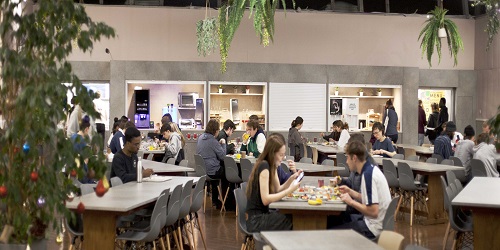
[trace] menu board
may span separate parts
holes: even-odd
[[[451,98],[452,96],[452,90],[444,89],[419,89],[418,92],[418,97],[421,101],[422,99],[423,107],[423,108],[426,114],[428,114],[432,113],[431,104],[435,103],[439,104],[439,102],[442,97],[446,98],[447,102],[447,107],[449,108],[449,112],[451,115],[450,105],[451,107],[453,103]]]

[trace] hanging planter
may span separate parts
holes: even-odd
[[[209,1],[207,0],[206,3],[206,10],[205,19],[198,21],[196,25],[197,45],[198,56],[202,55],[205,57],[213,53],[218,45],[217,21],[218,21],[216,17],[209,17],[208,15]]]
[[[427,59],[431,68],[432,66],[431,60],[434,52],[434,46],[438,54],[438,65],[441,59],[441,38],[445,38],[451,55],[454,59],[454,67],[458,64],[457,56],[460,49],[463,49],[463,43],[458,31],[456,24],[445,16],[448,10],[437,7],[428,13],[431,17],[426,20],[426,24],[419,34],[418,40],[422,39],[421,43],[422,55],[426,54]]]

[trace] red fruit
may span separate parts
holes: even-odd
[[[20,148],[18,147],[14,147],[14,153],[17,154],[20,150]]]
[[[95,192],[98,197],[102,197],[107,191],[104,186],[102,180],[100,180],[97,185],[95,191]]]
[[[32,181],[35,182],[38,180],[38,173],[35,171],[33,171],[30,176]]]
[[[70,173],[71,178],[72,177],[76,177],[77,176],[77,172],[74,168]]]
[[[0,185],[0,198],[3,198],[7,196],[7,189],[6,187],[2,185],[1,187]]]
[[[80,202],[77,207],[77,208],[76,212],[80,214],[81,214],[85,211],[85,207],[83,203],[81,202]]]

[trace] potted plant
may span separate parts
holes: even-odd
[[[220,83],[220,85],[218,85],[218,93],[223,93],[223,87]]]
[[[377,88],[377,92],[378,96],[382,96],[382,89],[381,88]]]
[[[359,92],[359,96],[363,96],[363,88],[360,88],[358,92]]]
[[[463,43],[458,31],[456,24],[445,16],[448,10],[437,7],[435,9],[429,12],[430,18],[425,21],[427,23],[421,31],[417,40],[421,40],[422,58],[425,53],[430,67],[432,67],[431,61],[435,46],[438,56],[438,64],[440,63],[441,57],[441,38],[446,38],[449,50],[451,55],[454,59],[454,66],[458,64],[457,56],[460,49],[463,49]]]
[[[246,85],[245,89],[245,93],[248,94],[250,93],[250,86],[248,85]]]
[[[93,100],[95,94],[87,90],[73,73],[67,57],[76,45],[84,52],[92,50],[93,42],[103,37],[114,37],[114,30],[103,23],[95,23],[87,15],[84,8],[70,0],[38,0],[35,8],[32,0],[27,1],[1,1],[0,58],[1,71],[0,80],[0,108],[4,122],[4,129],[0,134],[0,199],[3,207],[0,213],[0,231],[1,236],[0,249],[4,249],[5,244],[30,244],[32,249],[41,249],[34,245],[37,240],[45,238],[45,229],[50,226],[57,231],[61,232],[61,220],[55,216],[62,215],[69,219],[74,218],[73,214],[65,207],[65,202],[76,189],[67,175],[83,177],[84,169],[77,167],[87,159],[89,172],[95,171],[95,178],[101,178],[106,168],[103,150],[91,150],[102,144],[103,139],[97,134],[88,141],[89,146],[78,154],[74,151],[72,142],[66,138],[64,127],[69,108],[66,98],[68,91],[73,92],[79,105],[91,118],[100,116],[94,107]],[[15,13],[14,7],[22,8],[22,14]]]
[[[335,87],[335,96],[338,96],[339,92],[339,87]]]
[[[236,85],[232,87],[234,88],[233,89],[234,93],[238,93],[238,86]]]
[[[210,1],[206,0],[206,7],[205,18],[197,22],[196,25],[197,44],[198,56],[202,55],[205,57],[213,52],[218,45],[218,21],[217,17],[209,16],[209,2]]]

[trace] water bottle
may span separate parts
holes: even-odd
[[[142,163],[141,161],[142,157],[138,157],[137,168],[137,183],[142,183]]]

